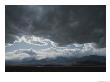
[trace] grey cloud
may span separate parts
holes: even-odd
[[[5,15],[6,13],[6,19],[5,23],[6,27],[6,43],[13,42],[16,38],[12,37],[16,35],[21,36],[25,34],[28,35],[32,35],[41,36],[49,38],[58,43],[62,45],[64,45],[72,43],[86,43],[95,42],[100,45],[98,46],[101,47],[105,47],[106,45],[106,7],[102,5],[86,6],[76,6],[72,5],[66,6],[62,5],[61,7],[60,5],[54,6],[44,6],[40,5],[36,6],[22,6],[18,5],[20,6],[6,6],[6,10]]]

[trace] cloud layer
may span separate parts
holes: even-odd
[[[87,43],[81,44],[75,43],[63,46],[63,47],[60,46],[56,43],[49,39],[46,39],[41,37],[31,36],[25,35],[23,36],[18,38],[18,40],[17,40],[12,44],[7,44],[6,47],[6,61],[12,61],[23,62],[24,60],[28,61],[29,60],[34,60],[38,61],[36,60],[51,59],[55,59],[59,57],[69,58],[73,57],[71,58],[78,58],[86,56],[94,55],[101,56],[106,56],[106,49],[104,48],[97,48],[95,43]]]
[[[52,39],[54,41],[62,45],[66,45],[72,43],[90,43],[94,42],[98,44],[99,47],[105,47],[106,45],[106,7],[103,5],[86,6],[74,5],[68,5],[70,6],[62,5],[49,5],[51,6],[45,5],[41,5],[31,6],[33,5],[25,6],[20,6],[22,5],[15,6],[7,5],[6,8],[6,12],[5,16],[6,20],[5,27],[6,25],[6,43],[10,43],[15,42],[13,41],[17,39],[13,36],[32,35],[39,36]]]

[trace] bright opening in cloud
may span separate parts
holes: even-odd
[[[92,55],[105,56],[106,52],[106,49],[104,48],[96,48],[96,44],[94,43],[87,43],[81,44],[75,43],[68,45],[67,45],[63,47],[59,46],[58,44],[53,41],[52,40],[41,37],[32,36],[28,35],[25,35],[21,37],[17,37],[17,41],[16,39],[13,44],[7,44],[6,47],[6,58],[5,56],[6,61],[17,61],[32,60],[38,60],[47,59],[51,58],[49,59],[54,59],[58,57],[63,57],[67,58],[76,57],[80,57]]]

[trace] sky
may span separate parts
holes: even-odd
[[[17,61],[21,62],[26,60],[35,60],[52,59],[56,59],[60,57],[70,58],[87,56],[91,55],[106,56],[106,6],[102,5],[88,5],[90,6],[85,5],[79,6],[81,5],[27,5],[23,6],[19,5],[6,5],[5,8],[5,52],[6,52],[5,56],[5,60],[8,61],[13,61],[13,62]]]

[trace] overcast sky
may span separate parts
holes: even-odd
[[[23,60],[23,62],[26,58],[26,61],[31,59],[34,60],[41,60],[46,58],[50,58],[64,57],[68,58],[75,57],[79,57],[91,55],[105,56],[106,54],[106,6],[100,5],[95,6],[95,5],[89,6],[85,5],[87,6],[81,5],[83,6],[75,5],[48,5],[39,5],[35,6],[30,5],[26,6],[17,5],[17,6],[6,5],[5,8],[5,36],[6,42],[5,40],[6,46],[6,60],[10,60],[15,61],[15,60],[19,61]]]
[[[20,6],[6,6],[6,13],[5,11],[6,17],[6,43],[12,42],[16,39],[15,36],[16,35],[20,36],[25,35],[30,35],[41,36],[52,39],[53,41],[57,42],[62,45],[63,45],[76,42],[77,43],[83,43],[96,42],[101,47],[105,47],[106,41],[106,7],[102,5],[103,6],[70,6],[72,5],[66,6],[50,6],[38,6],[40,5],[34,6],[22,6],[18,5]]]

